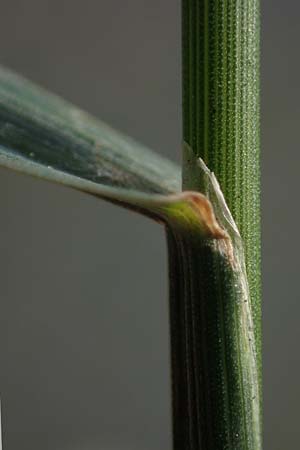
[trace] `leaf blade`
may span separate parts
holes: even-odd
[[[18,161],[18,170],[21,170],[22,160],[26,166],[26,173],[32,170],[31,175],[45,176],[46,171],[38,172],[38,165],[53,169],[102,185],[128,190],[162,194],[180,191],[180,169],[174,164],[87,114],[74,106],[34,85],[30,82],[5,69],[0,68],[0,145],[2,149],[0,164],[5,166],[10,153],[14,157],[10,158],[10,168],[13,168],[13,160]],[[47,179],[51,180],[53,172],[49,171]],[[37,165],[30,165],[27,161],[35,161]]]
[[[0,166],[63,185],[94,195],[142,213],[164,223],[171,222],[178,225],[200,230],[201,235],[219,239],[224,238],[224,232],[217,222],[210,201],[199,193],[181,192],[181,171],[176,165],[158,155],[56,96],[49,93],[28,81],[6,69],[0,68]]]

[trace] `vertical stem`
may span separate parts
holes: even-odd
[[[218,243],[204,241],[189,231],[172,228],[168,230],[170,265],[171,336],[172,350],[174,450],[261,450],[261,327],[260,280],[259,129],[259,0],[182,0],[183,62],[183,129],[185,146],[183,157],[183,190],[199,190],[206,195],[205,182],[197,168],[197,158],[201,157],[218,179],[229,207],[241,233],[245,249],[246,269],[249,285],[250,299],[246,289],[247,281],[232,265]]]
[[[247,272],[254,318],[258,360],[261,354],[261,297],[260,274],[260,212],[259,93],[259,0],[182,0],[183,68],[183,138],[193,151],[194,155],[203,159],[210,170],[214,172],[219,181],[229,207],[238,226],[245,246]],[[191,175],[191,167],[184,157],[183,168],[183,189],[197,189]]]

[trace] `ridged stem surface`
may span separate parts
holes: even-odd
[[[169,232],[171,296],[171,331],[173,387],[174,450],[261,450],[261,330],[260,275],[259,102],[259,0],[222,1],[212,0],[182,0],[183,62],[183,132],[184,136],[183,175],[183,189],[197,191],[209,195],[202,173],[196,168],[197,160],[200,156],[219,181],[227,203],[241,234],[244,246],[246,275],[244,279],[239,267],[230,264],[230,258],[220,250],[219,244],[199,239],[188,230],[171,228]],[[210,198],[214,207],[214,199]]]
[[[244,242],[248,277],[255,324],[258,354],[260,354],[260,320],[261,314],[260,295],[260,175],[259,152],[259,0],[182,0],[183,66],[183,137],[196,156],[200,156],[219,181],[226,200],[239,229]],[[188,164],[184,164],[183,171],[184,189],[196,188],[189,174],[190,169]]]

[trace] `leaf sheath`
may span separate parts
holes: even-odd
[[[240,271],[233,270],[231,264],[220,248],[221,242],[213,240],[203,240],[198,234],[188,233],[174,228],[168,229],[169,250],[172,261],[170,265],[170,290],[172,345],[174,450],[190,449],[239,450],[261,449],[261,437],[259,415],[260,402],[253,325],[250,309],[249,297],[244,290],[244,281]]]

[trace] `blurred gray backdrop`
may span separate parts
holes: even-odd
[[[1,290],[0,329],[0,388],[3,412],[4,450],[168,450],[171,445],[166,247],[162,228],[139,216],[74,191],[6,171],[0,170],[0,268]],[[172,0],[1,0],[0,47],[1,62],[92,113],[165,155],[179,162],[181,134],[180,101],[180,2]],[[299,74],[300,7],[297,1],[264,0],[262,4],[262,114],[264,329],[265,450],[276,450],[300,447],[299,400],[300,359],[298,346],[300,334],[299,323],[300,304],[298,280],[299,224],[298,174],[299,162]]]

